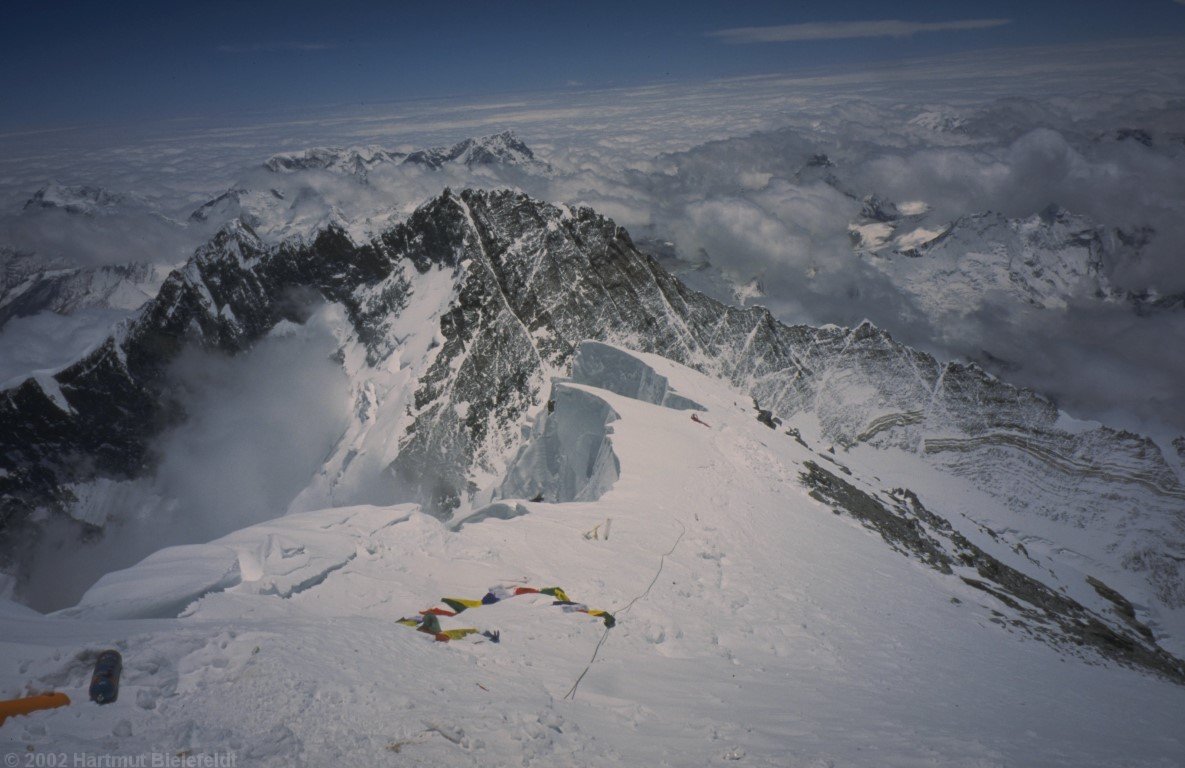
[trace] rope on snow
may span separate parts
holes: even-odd
[[[635,597],[622,608],[614,611],[614,616],[619,616],[628,611],[636,603],[647,596],[661,575],[667,557],[671,555],[680,542],[686,532],[686,528],[681,522],[675,521],[680,523],[681,531],[669,550],[661,556],[658,568],[653,578],[643,593]],[[589,662],[576,680],[571,688],[563,698],[566,700],[570,699],[574,700],[578,687],[596,659],[600,649],[608,637],[610,627],[606,627],[594,650]]]

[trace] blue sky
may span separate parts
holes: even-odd
[[[8,2],[0,29],[0,125],[6,129],[103,122],[365,105],[425,98],[568,88],[589,88],[850,66],[976,49],[1185,35],[1185,5],[1179,0],[1040,2],[839,2],[589,2],[299,2]]]

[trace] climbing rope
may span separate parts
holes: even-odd
[[[631,600],[622,608],[615,611],[613,615],[619,616],[629,611],[633,605],[648,595],[660,577],[666,560],[675,550],[686,532],[686,528],[681,522],[677,521],[681,527],[681,531],[669,550],[660,557],[660,563],[652,580],[643,592]],[[594,650],[589,662],[577,678],[571,688],[564,696],[565,700],[574,700],[579,685],[595,661],[600,650],[607,638],[611,627],[607,626],[604,631]]]
[[[644,592],[630,601],[627,605],[615,612],[617,614],[626,613],[637,602],[648,595],[660,576],[665,563],[666,558],[671,555],[687,531],[685,527],[681,522],[675,521],[680,523],[681,531],[670,549],[661,556],[659,566],[654,577]]]

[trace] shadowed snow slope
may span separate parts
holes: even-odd
[[[347,508],[290,515],[204,546],[164,551],[99,583],[78,608],[50,618],[0,609],[0,696],[53,687],[70,694],[74,706],[9,720],[0,730],[0,751],[235,753],[241,765],[373,765],[392,761],[405,765],[713,765],[743,758],[743,765],[1155,766],[1180,763],[1185,754],[1177,720],[1185,701],[1179,670],[1077,573],[1051,555],[1030,553],[968,516],[975,504],[952,505],[966,490],[903,451],[863,449],[832,455],[805,420],[772,430],[758,421],[746,393],[658,357],[631,353],[636,362],[705,409],[688,413],[576,382],[558,385],[617,415],[605,440],[620,463],[620,477],[595,501],[548,503],[511,500],[455,531],[411,506]],[[496,585],[562,586],[570,597],[618,617],[573,699],[565,699],[606,631],[601,621],[530,595],[472,609],[443,623],[501,631],[501,643],[442,642],[395,623],[445,596],[476,598]],[[126,669],[120,700],[103,708],[86,703],[85,689],[96,649],[119,647]],[[151,615],[184,594],[203,595],[173,618],[116,620],[117,615]],[[910,475],[913,493],[887,488],[873,477],[891,468]],[[614,520],[609,540],[581,535],[607,518]],[[1105,643],[1073,641],[1088,624]],[[186,566],[205,551],[209,568]],[[565,418],[559,402],[547,419]]]

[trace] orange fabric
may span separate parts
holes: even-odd
[[[441,608],[432,608],[420,612],[421,615],[431,615],[451,617],[457,615],[456,612]]]
[[[0,725],[4,722],[7,717],[11,716],[28,714],[35,711],[70,705],[70,699],[66,694],[58,692],[48,693],[19,699],[0,701]]]
[[[540,593],[538,589],[526,587],[519,587],[514,590],[514,596],[526,594],[535,594]]]

